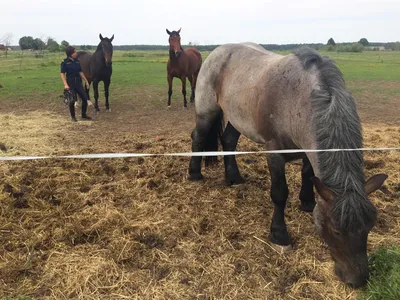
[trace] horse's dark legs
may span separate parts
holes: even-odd
[[[244,181],[239,172],[237,164],[235,155],[229,155],[225,156],[224,155],[225,176],[227,184],[231,185],[243,183]],[[223,151],[235,151],[237,146],[238,140],[241,134],[228,122],[228,124],[221,138],[221,142],[223,147]]]
[[[184,100],[184,105],[185,109],[187,107],[186,92],[186,76],[182,76],[181,78],[182,84],[182,92]]]
[[[291,241],[290,237],[287,230],[284,218],[284,212],[288,195],[288,188],[285,175],[285,159],[283,155],[277,154],[271,154],[267,157],[271,180],[271,186],[270,193],[271,199],[274,204],[274,210],[270,230],[270,234],[269,238],[272,243],[285,246],[290,245]]]
[[[219,112],[216,108],[216,110],[206,116],[202,115],[198,115],[196,119],[196,128],[192,132],[191,136],[192,140],[192,152],[199,152],[204,151],[209,141],[209,137],[210,131],[219,116]],[[203,175],[201,173],[201,168],[202,156],[192,156],[190,161],[189,168],[189,180],[199,180],[203,179]]]
[[[194,75],[188,77],[191,87],[191,93],[190,102],[193,103],[195,98],[194,82],[192,81],[194,81],[193,78]]]
[[[88,100],[90,100],[90,86],[91,82],[89,80],[89,87],[86,87],[86,83],[85,86],[85,90]]]
[[[105,100],[106,112],[110,112],[111,111],[109,105],[109,93],[110,79],[108,79],[103,81],[104,83]]]
[[[310,179],[314,176],[314,172],[310,162],[308,158],[306,157],[304,158],[303,159],[303,164],[301,172],[302,178],[302,185],[301,190],[299,196],[300,202],[301,200],[301,205],[300,207],[302,211],[308,212],[312,212],[315,206],[315,199],[312,180]]]
[[[167,78],[168,82],[169,89],[168,90],[168,107],[172,106],[171,105],[172,88],[173,77],[172,76],[168,74]]]
[[[93,81],[94,96],[95,100],[95,109],[98,113],[100,111],[98,103],[99,95],[98,89],[99,81],[95,80],[97,81]]]
[[[192,91],[193,103],[195,100],[195,93],[197,81],[198,73],[194,73],[196,74],[193,74],[193,78]]]

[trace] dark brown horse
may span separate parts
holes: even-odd
[[[196,103],[196,127],[192,133],[192,152],[216,151],[220,140],[224,151],[235,151],[240,134],[265,146],[267,150],[302,149],[358,149],[363,147],[361,127],[354,99],[346,87],[341,72],[330,59],[309,48],[303,48],[284,56],[267,51],[257,44],[245,43],[223,45],[214,50],[205,61],[199,74]],[[267,158],[271,179],[270,195],[274,208],[270,230],[270,242],[286,247],[292,243],[286,226],[284,213],[288,195],[288,189],[285,173],[285,163],[295,159],[303,159],[302,184],[300,195],[303,210],[310,211],[315,206],[313,213],[316,229],[328,247],[335,264],[335,272],[341,280],[356,288],[366,283],[369,275],[367,252],[367,238],[376,221],[377,211],[374,205],[368,198],[369,194],[381,187],[388,175],[378,174],[365,181],[363,166],[363,155],[361,151],[341,151],[301,152],[291,154],[283,153],[269,154]],[[225,177],[229,185],[242,182],[235,156],[224,156]],[[189,173],[191,181],[203,179],[201,171],[202,156],[193,156],[190,162]],[[318,192],[315,204],[313,186]]]
[[[182,92],[184,99],[184,107],[187,107],[186,92],[186,77],[188,78],[191,85],[191,93],[190,102],[194,103],[197,77],[201,67],[202,59],[200,52],[194,48],[183,49],[180,42],[180,30],[170,32],[167,28],[166,30],[169,35],[169,43],[170,47],[169,52],[169,58],[167,66],[167,76],[169,88],[168,93],[168,108],[171,104],[172,86],[173,78],[176,77],[181,79],[182,83]]]
[[[104,89],[106,101],[105,100],[106,111],[109,112],[110,111],[109,102],[109,88],[111,80],[112,70],[112,61],[113,49],[112,42],[114,38],[114,34],[110,39],[99,34],[100,42],[96,50],[93,54],[83,51],[78,52],[77,58],[80,62],[82,70],[89,82],[89,84],[93,81],[93,86],[95,101],[95,108],[98,113],[99,109],[100,111],[98,103],[99,96],[98,89],[98,85],[101,80],[104,84]],[[86,89],[87,94],[89,98],[89,89]]]

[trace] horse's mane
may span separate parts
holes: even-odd
[[[313,120],[316,131],[316,138],[318,149],[355,149],[362,148],[363,144],[360,119],[357,113],[355,100],[347,89],[341,72],[330,58],[321,56],[316,50],[305,47],[294,52],[306,70],[315,65],[319,72],[320,89],[313,91],[311,103],[313,112]],[[333,203],[331,212],[334,220],[342,229],[347,230],[355,229],[376,219],[376,210],[372,203],[366,198],[364,183],[363,156],[361,151],[339,151],[335,152],[318,152],[319,167],[323,183],[338,195]]]

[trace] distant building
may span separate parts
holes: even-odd
[[[6,51],[6,49],[5,45],[1,44],[0,45],[0,51]]]
[[[363,48],[366,50],[375,51],[384,51],[386,50],[384,46],[367,46]]]

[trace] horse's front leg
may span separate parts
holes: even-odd
[[[285,175],[285,164],[286,162],[284,156],[279,154],[270,154],[267,158],[271,179],[271,184],[270,193],[271,199],[274,204],[274,210],[270,230],[270,234],[269,238],[272,243],[277,244],[281,246],[288,246],[292,243],[285,223],[284,217],[284,213],[288,196],[288,188]]]
[[[235,155],[225,155],[224,157],[225,175],[226,181],[228,185],[233,185],[243,183],[244,181],[239,172],[237,164]],[[221,138],[221,142],[223,147],[223,151],[235,151],[239,138],[241,134],[232,126],[229,121],[223,133]]]
[[[105,100],[106,112],[111,112],[109,105],[109,91],[110,81],[111,81],[110,79],[106,79],[105,81],[104,79],[104,84]]]
[[[99,112],[100,111],[98,103],[99,95],[98,89],[99,81],[95,80],[94,82],[93,80],[93,86],[95,101],[95,108],[96,112]]]
[[[87,87],[85,83],[85,90],[87,97],[88,100],[87,101],[89,106],[93,104],[92,103],[90,99],[90,87],[91,81],[87,81],[89,82],[89,86]]]
[[[171,106],[172,87],[173,78],[172,75],[168,74],[167,76],[168,84],[168,106],[167,104],[168,108]]]
[[[301,172],[302,180],[302,185],[301,190],[299,196],[301,203],[300,209],[303,211],[308,212],[312,212],[314,208],[316,203],[315,201],[315,197],[313,187],[313,183],[311,179],[314,175],[314,172],[310,162],[308,158],[306,157],[304,158],[303,159],[303,164]]]
[[[185,109],[187,107],[186,92],[186,76],[183,76],[180,78],[182,82],[182,92],[184,100],[184,105]]]

